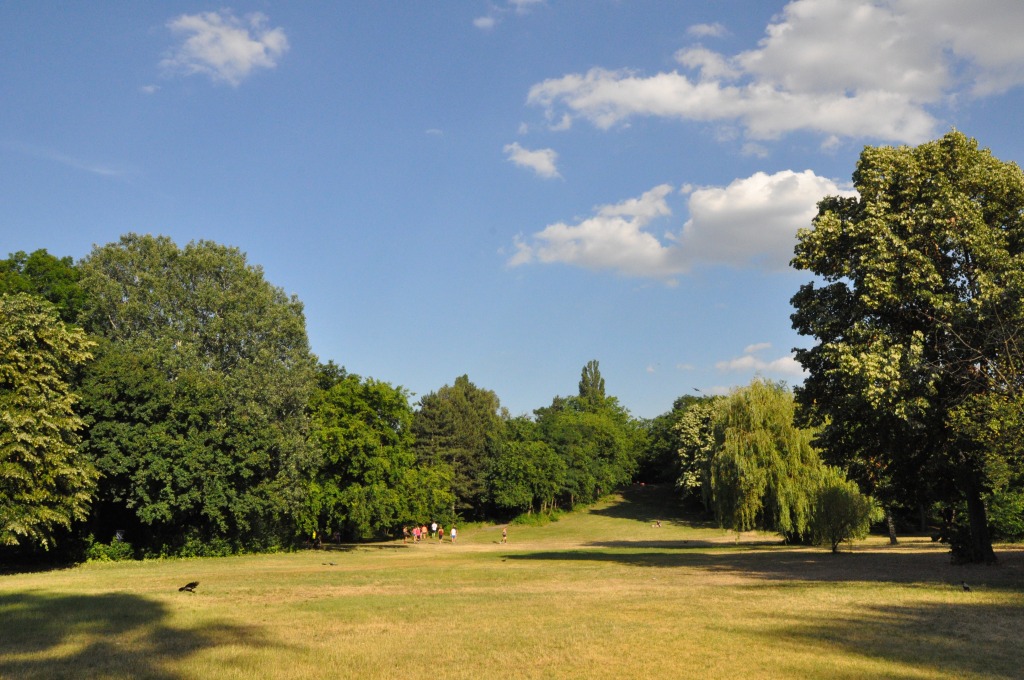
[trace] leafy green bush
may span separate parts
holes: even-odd
[[[1016,490],[1004,490],[993,494],[988,505],[989,520],[993,539],[1004,541],[1024,541],[1024,490],[1018,489]]]
[[[131,543],[115,539],[109,543],[105,544],[96,542],[93,536],[89,535],[86,539],[86,558],[90,561],[99,561],[103,562],[112,561],[121,561],[134,559],[134,549]]]
[[[815,494],[811,526],[811,532],[816,545],[829,544],[833,553],[838,552],[838,547],[841,542],[866,536],[870,528],[871,521],[879,516],[879,510],[871,498],[861,493],[856,483],[846,479],[842,472],[834,468],[828,468],[823,482]]]

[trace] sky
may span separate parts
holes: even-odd
[[[699,2],[644,0],[462,0],[458,2],[98,2],[6,2],[0,10],[0,254],[41,249],[77,260],[128,232],[168,235],[180,246],[203,239],[238,247],[272,284],[303,301],[312,351],[354,373],[403,386],[417,399],[466,374],[477,387],[493,390],[512,415],[526,414],[576,390],[583,365],[597,359],[608,392],[637,417],[657,417],[683,395],[724,393],[759,376],[796,385],[804,378],[791,350],[814,344],[791,329],[789,299],[811,276],[788,268],[798,229],[809,227],[822,196],[852,193],[851,176],[864,145],[917,145],[957,128],[1006,161],[1024,161],[1019,112],[1024,108],[1024,4],[1016,0],[722,0]]]

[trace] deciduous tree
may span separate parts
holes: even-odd
[[[1024,323],[1024,175],[1016,164],[1001,162],[961,133],[952,131],[941,139],[915,147],[867,147],[861,155],[853,178],[858,197],[828,197],[821,202],[812,229],[801,230],[793,266],[816,274],[821,281],[805,284],[793,299],[795,329],[817,339],[816,346],[796,352],[809,377],[798,397],[809,421],[830,428],[853,428],[865,418],[876,433],[898,420],[899,442],[893,447],[853,446],[846,454],[863,460],[873,456],[887,475],[897,480],[937,478],[936,488],[955,488],[967,505],[970,521],[967,542],[955,547],[961,560],[994,562],[983,496],[1004,479],[1007,466],[1017,464],[1024,380],[1019,339]]]
[[[85,517],[97,477],[94,466],[79,448],[83,420],[74,412],[77,397],[72,390],[71,375],[90,358],[93,344],[80,329],[68,326],[60,320],[53,305],[30,294],[0,295],[0,544],[51,547],[57,530]]]

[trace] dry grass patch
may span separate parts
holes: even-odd
[[[0,577],[0,677],[211,678],[614,678],[631,677],[864,678],[1012,678],[1024,667],[1018,632],[1024,611],[1024,551],[1003,549],[998,567],[953,567],[944,547],[913,539],[893,548],[874,538],[837,557],[819,549],[785,547],[767,535],[736,536],[679,519],[635,489],[632,499],[608,503],[542,527],[510,527],[510,545],[500,545],[500,526],[461,526],[459,544],[387,544],[283,555],[85,565],[71,570]],[[201,581],[197,594],[178,593],[176,587],[192,579]],[[972,583],[973,593],[959,588],[961,579]]]

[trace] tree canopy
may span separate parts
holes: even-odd
[[[88,296],[82,323],[104,341],[83,383],[83,407],[89,426],[87,449],[104,475],[100,489],[100,514],[111,513],[107,520],[133,521],[138,533],[157,545],[203,544],[254,545],[281,540],[288,531],[284,518],[303,506],[310,460],[306,442],[305,410],[314,378],[301,303],[266,282],[260,269],[249,265],[239,250],[208,242],[191,243],[181,250],[168,238],[128,234],[117,243],[96,247],[82,263],[82,285]]]
[[[805,421],[823,426],[822,446],[838,460],[857,460],[874,467],[898,489],[910,486],[909,479],[933,477],[935,488],[957,491],[945,501],[965,500],[969,517],[968,540],[957,548],[963,560],[994,561],[983,495],[1006,481],[1008,469],[1020,464],[1018,441],[1022,432],[1022,363],[1020,330],[1024,325],[1024,175],[1016,164],[1000,162],[973,140],[956,131],[917,147],[866,147],[852,176],[858,196],[823,198],[812,228],[801,230],[792,266],[815,274],[821,282],[806,283],[794,297],[793,328],[818,340],[812,348],[797,350],[797,358],[810,375],[797,394]],[[843,436],[842,430],[867,436]]]
[[[48,548],[54,544],[55,532],[85,518],[97,474],[94,467],[79,449],[80,433],[84,423],[74,410],[77,399],[71,384],[73,373],[90,358],[93,344],[82,331],[61,321],[54,306],[32,295],[21,293],[13,295],[0,295],[0,544],[15,545],[26,543]]]

